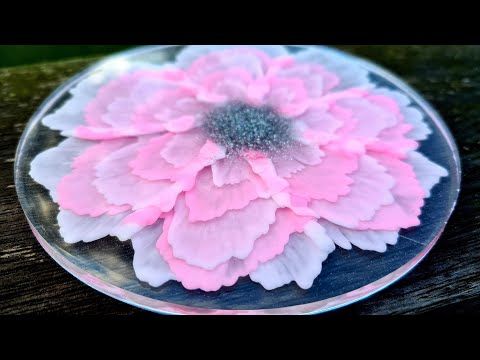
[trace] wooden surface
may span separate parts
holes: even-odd
[[[462,159],[463,174],[461,195],[456,210],[440,240],[426,259],[412,272],[393,286],[362,302],[332,313],[326,316],[345,316],[359,314],[480,313],[480,84],[480,46],[340,46],[344,49],[377,62],[400,76],[421,93],[443,116],[457,140]],[[0,69],[0,286],[0,314],[140,314],[151,316],[151,314],[119,302],[95,291],[74,278],[53,261],[36,241],[28,226],[16,197],[13,176],[13,165],[16,146],[27,121],[42,100],[61,83],[95,59],[81,59],[24,67]]]

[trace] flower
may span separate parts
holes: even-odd
[[[106,68],[102,74],[84,79],[71,92],[71,98],[54,113],[44,117],[43,123],[69,137],[61,144],[38,155],[31,164],[31,176],[47,188],[60,209],[58,219],[61,234],[66,242],[93,241],[110,234],[122,240],[131,239],[135,253],[133,264],[137,278],[157,287],[169,280],[180,281],[185,288],[212,291],[235,284],[240,277],[248,276],[269,290],[295,281],[301,288],[308,289],[321,271],[323,260],[338,246],[349,250],[354,245],[365,250],[385,251],[387,244],[396,244],[399,230],[418,225],[422,207],[432,188],[447,172],[417,151],[419,141],[426,139],[431,132],[422,120],[423,115],[404,94],[374,85],[365,70],[323,49],[308,49],[292,54],[280,46],[192,46],[182,49],[175,62],[160,66],[131,63],[126,73]]]

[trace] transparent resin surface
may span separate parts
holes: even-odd
[[[225,287],[215,292],[192,291],[184,289],[180,283],[171,281],[156,289],[136,279],[132,266],[133,252],[130,241],[122,242],[113,237],[89,243],[66,244],[59,234],[57,222],[58,206],[51,199],[47,190],[29,176],[30,163],[37,154],[58,144],[64,139],[59,133],[42,126],[41,121],[44,116],[54,111],[69,97],[68,91],[81,80],[93,75],[100,78],[105,69],[120,68],[127,62],[138,62],[160,64],[174,59],[182,46],[154,46],[135,49],[107,59],[93,66],[69,81],[52,94],[43,104],[28,124],[18,148],[15,167],[16,187],[22,207],[36,237],[45,250],[64,268],[84,283],[112,297],[136,306],[161,313],[196,314],[309,314],[327,311],[358,301],[390,285],[408,272],[429,252],[440,236],[455,205],[460,185],[460,167],[458,153],[453,139],[442,119],[421,97],[395,76],[373,64],[329,48],[321,48],[327,52],[333,52],[345,60],[357,62],[369,72],[372,82],[404,93],[423,114],[432,131],[430,137],[421,143],[420,151],[433,161],[448,170],[450,175],[434,187],[422,210],[420,226],[402,231],[397,244],[389,247],[385,254],[354,248],[350,250],[336,249],[323,264],[322,272],[309,290],[302,290],[293,283],[269,292],[260,285],[244,277],[231,287]],[[288,49],[294,53],[300,48],[293,46]]]

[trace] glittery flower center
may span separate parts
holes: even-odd
[[[260,107],[256,107],[240,102],[234,102],[217,108],[206,114],[204,126],[205,131],[210,138],[215,142],[222,145],[226,148],[228,153],[236,153],[246,150],[254,150],[269,153],[274,153],[279,152],[290,146],[293,142],[290,120],[278,114],[273,108],[265,106]]]

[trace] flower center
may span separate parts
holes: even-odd
[[[282,117],[269,106],[256,107],[240,102],[233,102],[217,108],[206,114],[204,126],[205,131],[210,138],[215,142],[222,145],[227,149],[227,153],[237,153],[244,150],[254,150],[269,153],[282,151],[293,143],[292,137],[291,122],[288,118]]]

